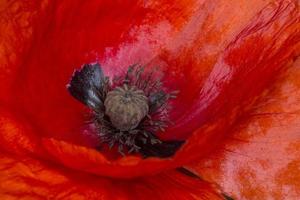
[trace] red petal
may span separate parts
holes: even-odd
[[[299,36],[300,38],[299,23],[300,17],[298,4],[286,1],[281,1],[275,5],[271,4],[264,8],[231,42],[219,56],[217,62],[212,68],[207,78],[203,83],[202,88],[193,104],[169,131],[184,135],[188,135],[188,133],[203,125],[210,124],[212,121],[230,117],[232,111],[237,112],[244,112],[246,106],[249,106],[268,84],[271,84],[273,79],[279,74],[281,69],[292,59],[297,55],[296,48],[299,48]]]
[[[193,105],[190,111],[192,119],[184,120],[189,116],[183,116],[183,122],[173,127],[177,131],[183,132],[196,127],[197,123],[202,125],[188,140],[188,142],[176,156],[175,159],[187,161],[199,158],[214,148],[216,144],[223,139],[236,122],[247,116],[247,112],[254,106],[257,99],[262,95],[264,90],[272,85],[278,76],[288,68],[287,64],[299,54],[300,46],[300,32],[299,25],[300,17],[299,8],[297,4],[281,1],[279,5],[266,7],[249,26],[240,33],[236,39],[226,49],[223,56],[215,67],[215,73],[211,74],[203,88],[203,92],[200,96],[199,101]],[[183,125],[187,123],[188,121],[188,127]],[[190,152],[199,152],[194,154]]]
[[[279,199],[298,199],[300,192],[300,180],[299,176],[300,170],[299,162],[300,154],[300,129],[299,125],[300,121],[300,83],[299,79],[300,73],[300,59],[299,59],[291,68],[274,86],[265,96],[253,111],[251,117],[247,120],[241,121],[237,127],[230,133],[230,137],[219,146],[217,151],[211,154],[210,158],[203,160],[192,167],[207,179],[218,182],[224,190],[230,193],[238,199],[268,199],[272,198]]]
[[[86,175],[79,172],[61,169],[55,166],[43,163],[33,159],[18,157],[14,158],[0,154],[0,199],[18,199],[22,198],[27,199],[91,199],[115,200],[119,199],[126,200],[139,199],[143,200],[154,199],[162,200],[171,199],[185,199],[189,200],[198,199],[223,199],[221,195],[215,186],[206,182],[183,175],[175,171],[171,171],[166,174],[131,181],[107,179],[95,176]]]
[[[113,161],[109,160],[102,155],[99,151],[81,146],[70,144],[62,141],[58,141],[54,139],[44,139],[44,145],[50,154],[65,165],[72,168],[94,173],[104,176],[108,176],[124,178],[133,178],[131,177],[153,174],[153,172],[158,172],[165,168],[171,161],[165,160],[163,163],[161,159],[156,158],[144,160],[144,159],[134,156],[127,156],[117,160]]]
[[[17,68],[18,81],[2,81],[14,84],[6,87],[6,103],[24,115],[38,128],[36,135],[53,137],[58,139],[85,144],[81,128],[84,121],[84,108],[68,95],[65,86],[74,68],[85,62],[95,58],[91,52],[95,51],[104,62],[107,73],[111,75],[122,71],[124,67],[134,62],[158,64],[167,72],[172,72],[166,78],[167,84],[180,89],[182,93],[175,105],[173,116],[177,126],[165,133],[165,138],[185,138],[201,126],[175,158],[174,162],[162,160],[162,164],[154,164],[160,166],[169,163],[166,167],[173,167],[203,156],[220,141],[240,113],[244,113],[255,99],[276,75],[276,71],[292,58],[299,33],[295,22],[299,19],[298,7],[294,8],[292,1],[280,1],[268,8],[257,18],[250,20],[265,3],[260,1],[235,2],[234,7],[230,1],[216,1],[194,2],[190,4],[183,4],[178,7],[173,6],[173,1],[156,4],[151,2],[145,6],[139,2],[120,2],[102,1],[74,2],[68,1],[58,4],[49,4],[36,21],[26,21],[33,30],[33,42],[26,60],[20,57],[17,63],[22,63],[25,68]],[[262,22],[267,22],[263,28],[253,32],[247,30],[238,36],[243,39],[234,40],[235,35],[246,25],[250,26]],[[48,151],[61,161],[67,159],[53,146],[53,150]],[[227,75],[224,66],[228,66],[232,76],[225,83],[220,75]],[[274,41],[274,37],[278,30],[282,31]],[[85,155],[88,162],[90,150]],[[275,48],[268,49],[273,42]],[[119,174],[126,174],[121,168]],[[114,47],[111,52],[107,47]],[[253,82],[261,84],[253,86]],[[145,164],[150,161],[140,161]],[[11,37],[16,36],[14,31]],[[153,173],[158,168],[153,168]],[[223,16],[227,12],[231,14]],[[23,28],[17,26],[17,30]],[[243,13],[241,9],[248,12]],[[69,144],[65,143],[68,149]],[[135,174],[142,174],[142,171]]]
[[[29,122],[22,117],[24,116],[18,116],[11,111],[3,110],[5,109],[0,109],[0,148],[10,153],[23,154],[42,154],[42,150],[43,151],[39,145],[39,138],[35,134],[33,128]]]
[[[145,13],[135,1],[114,3],[110,1],[100,1],[78,2],[67,1],[59,4],[53,3],[48,5],[35,22],[28,25],[32,26],[34,40],[25,60],[21,60],[24,67],[17,72],[20,76],[11,88],[10,97],[10,103],[14,108],[16,104],[42,129],[40,135],[49,135],[70,140],[76,142],[84,141],[81,132],[81,128],[84,122],[84,113],[83,106],[74,100],[68,93],[66,89],[66,85],[74,69],[78,67],[89,59],[90,54],[94,55],[94,52],[103,51],[105,47],[115,46],[119,42],[122,33],[127,31],[131,25],[131,19],[135,17],[137,24]]]
[[[146,6],[140,2],[123,2],[113,3],[109,1],[93,2],[76,2],[67,1],[58,5],[48,5],[35,23],[28,22],[32,27],[34,32],[32,45],[25,62],[18,57],[27,70],[18,72],[22,78],[14,82],[14,86],[11,90],[18,91],[16,95],[9,95],[12,106],[18,105],[25,112],[33,118],[34,122],[43,128],[39,134],[75,142],[82,143],[83,139],[81,129],[84,119],[84,108],[68,94],[65,87],[74,69],[79,67],[83,62],[94,60],[97,53],[106,68],[106,73],[112,75],[117,73],[129,65],[136,62],[158,64],[167,72],[172,71],[166,78],[168,85],[181,90],[181,95],[178,99],[173,117],[175,119],[193,103],[205,79],[210,73],[222,50],[230,40],[259,8],[262,3],[248,3],[254,11],[243,13],[238,10],[218,21],[224,10],[233,11],[227,1],[205,2],[194,2],[186,5],[183,1],[178,1],[178,7],[172,6],[173,2],[166,1],[157,4],[149,2]],[[172,131],[165,136],[172,137],[179,135],[187,136],[190,132]],[[195,55],[202,55],[196,60]],[[240,17],[239,22],[237,22],[236,16]],[[244,10],[249,10],[245,4]],[[193,27],[202,27],[197,30]],[[241,2],[235,6],[240,7]],[[231,26],[225,30],[225,26]],[[205,63],[199,65],[200,61]],[[186,51],[181,50],[186,47]],[[108,52],[111,46],[112,50]],[[218,33],[218,37],[214,36]]]

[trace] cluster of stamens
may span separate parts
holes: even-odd
[[[159,78],[155,75],[155,69],[149,72],[145,72],[145,68],[137,65],[130,66],[127,72],[124,76],[119,76],[110,81],[108,77],[104,77],[102,70],[97,63],[98,70],[95,66],[85,65],[81,71],[76,71],[68,87],[71,94],[76,98],[92,108],[93,112],[92,122],[96,128],[102,144],[108,144],[109,148],[117,147],[119,152],[122,154],[142,151],[144,146],[155,145],[163,143],[158,137],[156,132],[163,132],[170,123],[169,118],[169,111],[170,109],[169,100],[176,97],[177,91],[167,93],[162,88],[162,83]],[[86,80],[87,78],[82,74],[90,74],[94,70],[94,79]],[[84,84],[89,89],[85,90],[78,86]]]

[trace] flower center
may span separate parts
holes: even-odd
[[[104,102],[105,108],[105,114],[107,114],[115,128],[119,129],[121,131],[127,131],[132,130],[138,126],[140,122],[147,114],[149,110],[148,100],[143,91],[138,89],[135,87],[130,87],[125,84],[121,87],[119,87],[107,93],[107,96]]]
[[[172,156],[180,147],[184,141],[163,141],[158,138],[158,132],[163,132],[170,123],[168,114],[171,107],[168,102],[176,96],[177,92],[167,92],[162,89],[162,84],[159,78],[155,77],[152,72],[144,72],[144,68],[140,66],[131,66],[123,76],[117,77],[110,81],[110,77],[105,77],[103,71],[98,63],[84,65],[81,70],[76,70],[73,75],[71,80],[67,87],[71,95],[86,105],[93,111],[92,117],[92,122],[100,139],[102,144],[107,145],[111,148],[117,145],[118,151],[122,154],[136,152],[140,153],[145,157],[151,156],[164,157]]]

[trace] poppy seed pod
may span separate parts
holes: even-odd
[[[137,127],[140,121],[147,115],[149,108],[147,101],[148,101],[142,90],[139,90],[134,87],[130,87],[125,84],[123,87],[118,87],[112,91],[108,93],[104,103],[106,112],[114,126],[121,131],[126,131],[131,130]]]

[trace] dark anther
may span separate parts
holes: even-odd
[[[184,141],[163,141],[155,134],[159,131],[163,132],[170,123],[168,115],[170,109],[169,100],[176,98],[177,91],[169,93],[161,89],[162,84],[159,78],[154,77],[154,71],[146,73],[144,68],[137,65],[133,65],[129,67],[127,72],[124,76],[114,77],[112,81],[107,77],[105,77],[103,71],[98,63],[84,65],[81,70],[76,70],[73,75],[71,80],[67,87],[71,95],[84,104],[91,108],[93,112],[91,122],[95,125],[102,144],[106,144],[111,148],[117,146],[118,151],[123,155],[126,153],[140,152],[144,157],[154,156],[159,157],[167,157],[171,156],[180,148]]]

